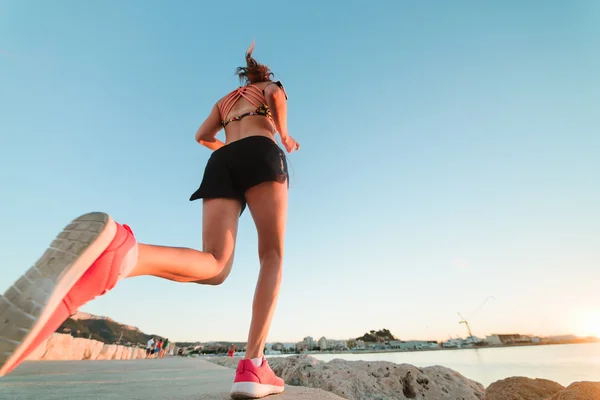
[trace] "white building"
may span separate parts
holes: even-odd
[[[318,342],[318,347],[322,350],[326,350],[330,347],[328,347],[328,342],[326,338],[325,337],[321,337]]]
[[[443,343],[442,346],[445,348],[463,348],[463,340],[461,339],[449,339],[449,340]]]
[[[344,350],[348,348],[347,344],[345,340],[332,340],[330,338],[327,342],[328,349],[335,350]]]
[[[295,344],[295,350],[299,352],[305,351],[309,349],[309,344],[304,341],[303,341]]]
[[[275,343],[271,345],[271,350],[277,351],[281,351],[285,350],[285,347],[283,343]]]
[[[441,347],[436,341],[421,341],[414,340],[410,341],[389,341],[389,347],[393,349],[409,350],[413,350],[434,349]]]
[[[493,334],[486,337],[486,342],[491,345],[511,345],[518,344],[539,343],[539,338],[527,335],[515,334]]]
[[[502,345],[502,341],[500,339],[499,335],[489,335],[488,337],[487,335],[485,340],[487,344],[492,345]]]
[[[303,343],[304,342],[308,345],[308,349],[311,350],[315,348],[316,346],[316,344],[313,338],[309,336],[303,339]]]

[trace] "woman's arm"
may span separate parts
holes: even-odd
[[[215,137],[222,128],[219,111],[216,103],[209,115],[196,132],[195,139],[198,143],[214,151],[224,146],[224,143]]]
[[[289,136],[287,128],[287,105],[286,96],[283,90],[276,84],[270,84],[264,89],[265,98],[266,100],[275,124],[275,127],[282,140]]]
[[[217,150],[225,145],[223,142],[215,138],[213,138],[211,142],[211,140],[200,140],[199,143],[200,144],[204,146],[213,151]]]
[[[282,143],[288,152],[291,153],[299,149],[300,145],[289,135],[287,127],[287,96],[283,88],[276,84],[270,84],[264,89],[265,98],[275,124],[275,127],[280,136]]]

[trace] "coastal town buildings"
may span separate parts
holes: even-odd
[[[409,350],[413,350],[432,349],[440,348],[440,344],[436,341],[427,341],[412,340],[408,341],[389,341],[389,349]]]
[[[513,334],[493,334],[486,337],[485,342],[489,345],[496,346],[505,345],[528,344],[536,344],[540,343],[540,339],[541,338],[529,335]]]
[[[284,351],[285,349],[285,345],[282,343],[275,343],[271,346],[271,350],[278,351]]]

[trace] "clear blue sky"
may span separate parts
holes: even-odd
[[[376,1],[254,3],[257,10],[244,9],[248,2],[82,1],[15,1],[0,2],[0,222],[0,290],[4,290],[34,262],[65,223],[82,213],[99,209],[132,226],[140,242],[201,248],[201,203],[187,201],[199,183],[210,152],[194,142],[194,132],[217,100],[238,84],[233,70],[244,62],[244,50],[255,37],[257,59],[270,65],[289,93],[289,130],[303,148],[289,158],[292,170],[285,271],[281,297],[269,340],[294,341],[307,335],[346,339],[384,326],[403,339],[442,339],[466,332],[456,313],[469,317],[488,296],[495,297],[470,319],[475,335],[495,332],[600,334],[600,52],[600,4],[595,1],[412,2]],[[248,212],[242,216],[234,270],[222,287],[206,287],[145,277],[122,282],[110,293],[82,308],[175,340],[246,340],[257,269],[256,233]]]

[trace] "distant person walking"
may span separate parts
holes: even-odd
[[[155,358],[155,356],[157,349],[156,351],[158,343],[159,342],[154,342],[152,345],[151,354],[151,358]]]
[[[234,357],[235,353],[235,346],[236,345],[232,344],[229,349],[227,355],[229,357]]]
[[[146,348],[146,358],[150,358],[152,355],[152,351],[154,344],[154,338],[150,338],[152,339],[148,340]]]
[[[160,358],[164,358],[164,357],[168,350],[169,343],[168,339],[169,338],[165,339],[162,346],[162,350],[160,356]]]
[[[161,338],[157,344],[156,351],[156,358],[159,358],[162,351],[163,344],[163,340]]]
[[[68,225],[31,269],[0,297],[0,332],[4,345],[0,358],[0,376],[7,374],[17,366],[81,306],[112,289],[120,280],[136,276],[149,275],[180,282],[192,282],[208,285],[221,285],[232,269],[239,219],[247,204],[257,229],[260,270],[254,298],[245,359],[240,361],[231,392],[232,397],[257,398],[284,391],[283,380],[275,376],[264,357],[263,351],[279,294],[282,273],[289,181],[286,155],[277,144],[275,136],[278,132],[283,146],[290,153],[301,147],[289,134],[287,126],[287,96],[281,83],[273,81],[271,69],[253,59],[254,43],[245,55],[246,65],[236,70],[242,85],[216,102],[194,136],[197,142],[213,151],[205,168],[201,184],[189,200],[203,199],[202,228],[202,251],[186,248],[142,244],[137,242],[130,227],[116,222],[108,214],[99,212],[82,215]],[[215,138],[221,129],[225,129],[225,143]],[[128,172],[124,162],[123,173]]]

